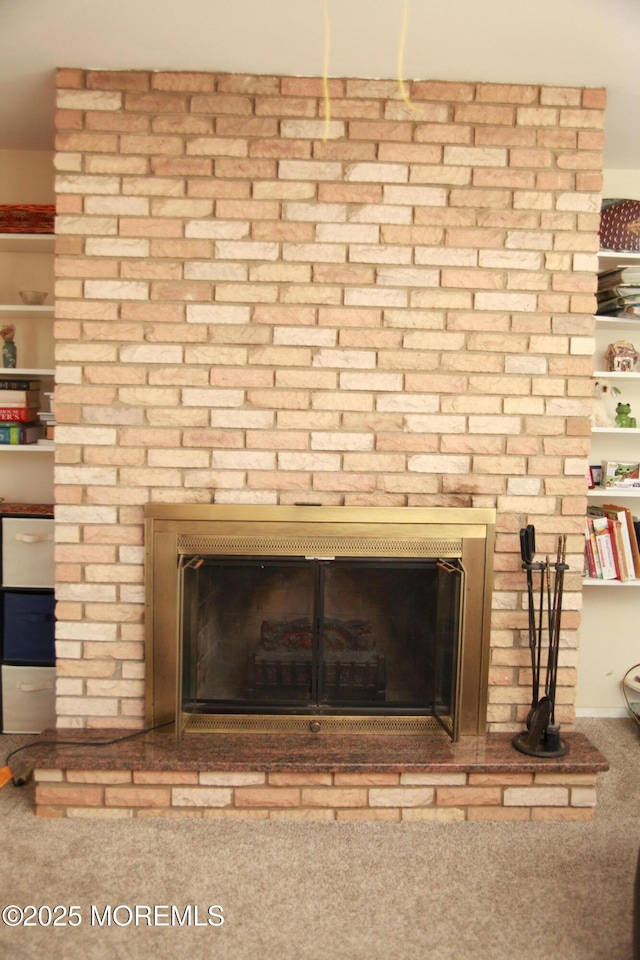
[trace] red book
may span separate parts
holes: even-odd
[[[37,407],[0,407],[0,422],[34,422],[37,418]]]

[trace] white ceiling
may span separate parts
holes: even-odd
[[[324,68],[324,0],[0,0],[0,149],[53,149],[54,71],[56,67],[110,69],[179,70],[320,76]],[[404,78],[525,83],[604,87],[608,89],[605,160],[606,169],[640,169],[640,0],[535,0],[526,4],[509,0],[410,0],[403,64]],[[330,22],[329,74],[333,76],[396,77],[405,0],[325,0]]]

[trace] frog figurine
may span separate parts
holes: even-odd
[[[630,416],[631,409],[629,404],[624,404],[620,402],[616,407],[616,414],[615,423],[616,427],[625,428],[636,428],[636,418]]]

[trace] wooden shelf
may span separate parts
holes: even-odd
[[[631,434],[640,434],[640,428],[631,428],[611,427],[593,426],[591,429],[591,433],[614,434],[618,435]]]
[[[46,377],[55,376],[55,369],[33,368],[10,368],[0,367],[0,378],[5,379],[19,379],[26,376],[31,377]]]
[[[619,380],[624,379],[629,380],[636,379],[640,379],[640,372],[623,372],[611,371],[595,370],[592,375],[594,378],[605,379],[617,379]]]
[[[55,451],[54,445],[48,445],[40,444],[36,443],[26,444],[0,444],[0,454],[9,452],[26,453],[51,454]]]
[[[622,488],[599,488],[589,489],[587,492],[587,497],[607,497],[612,499],[617,499],[621,497],[631,497],[640,498],[640,485],[639,487],[630,489]]]
[[[8,318],[13,317],[17,319],[26,318],[45,318],[49,319],[54,316],[55,311],[53,306],[42,305],[34,306],[18,304],[0,304],[0,317],[4,317]]]
[[[583,578],[582,582],[583,586],[596,587],[606,587],[610,586],[627,588],[640,587],[640,580],[637,579],[628,581],[612,580],[604,580],[593,578]]]
[[[619,251],[600,249],[597,255],[599,259],[615,261],[617,263],[627,263],[632,264],[640,260],[640,250],[636,251]]]

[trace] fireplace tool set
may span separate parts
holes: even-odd
[[[520,751],[531,756],[546,758],[562,757],[569,752],[569,746],[560,738],[560,725],[555,722],[555,705],[564,575],[568,567],[566,563],[566,535],[559,536],[556,561],[551,563],[548,555],[544,561],[535,561],[535,529],[531,524],[520,530],[522,569],[526,571],[527,578],[529,646],[531,657],[532,681],[532,704],[526,722],[527,729],[513,738],[513,746]],[[539,574],[539,591],[537,612],[534,585],[534,574]],[[546,659],[543,686],[542,681],[543,658]]]

